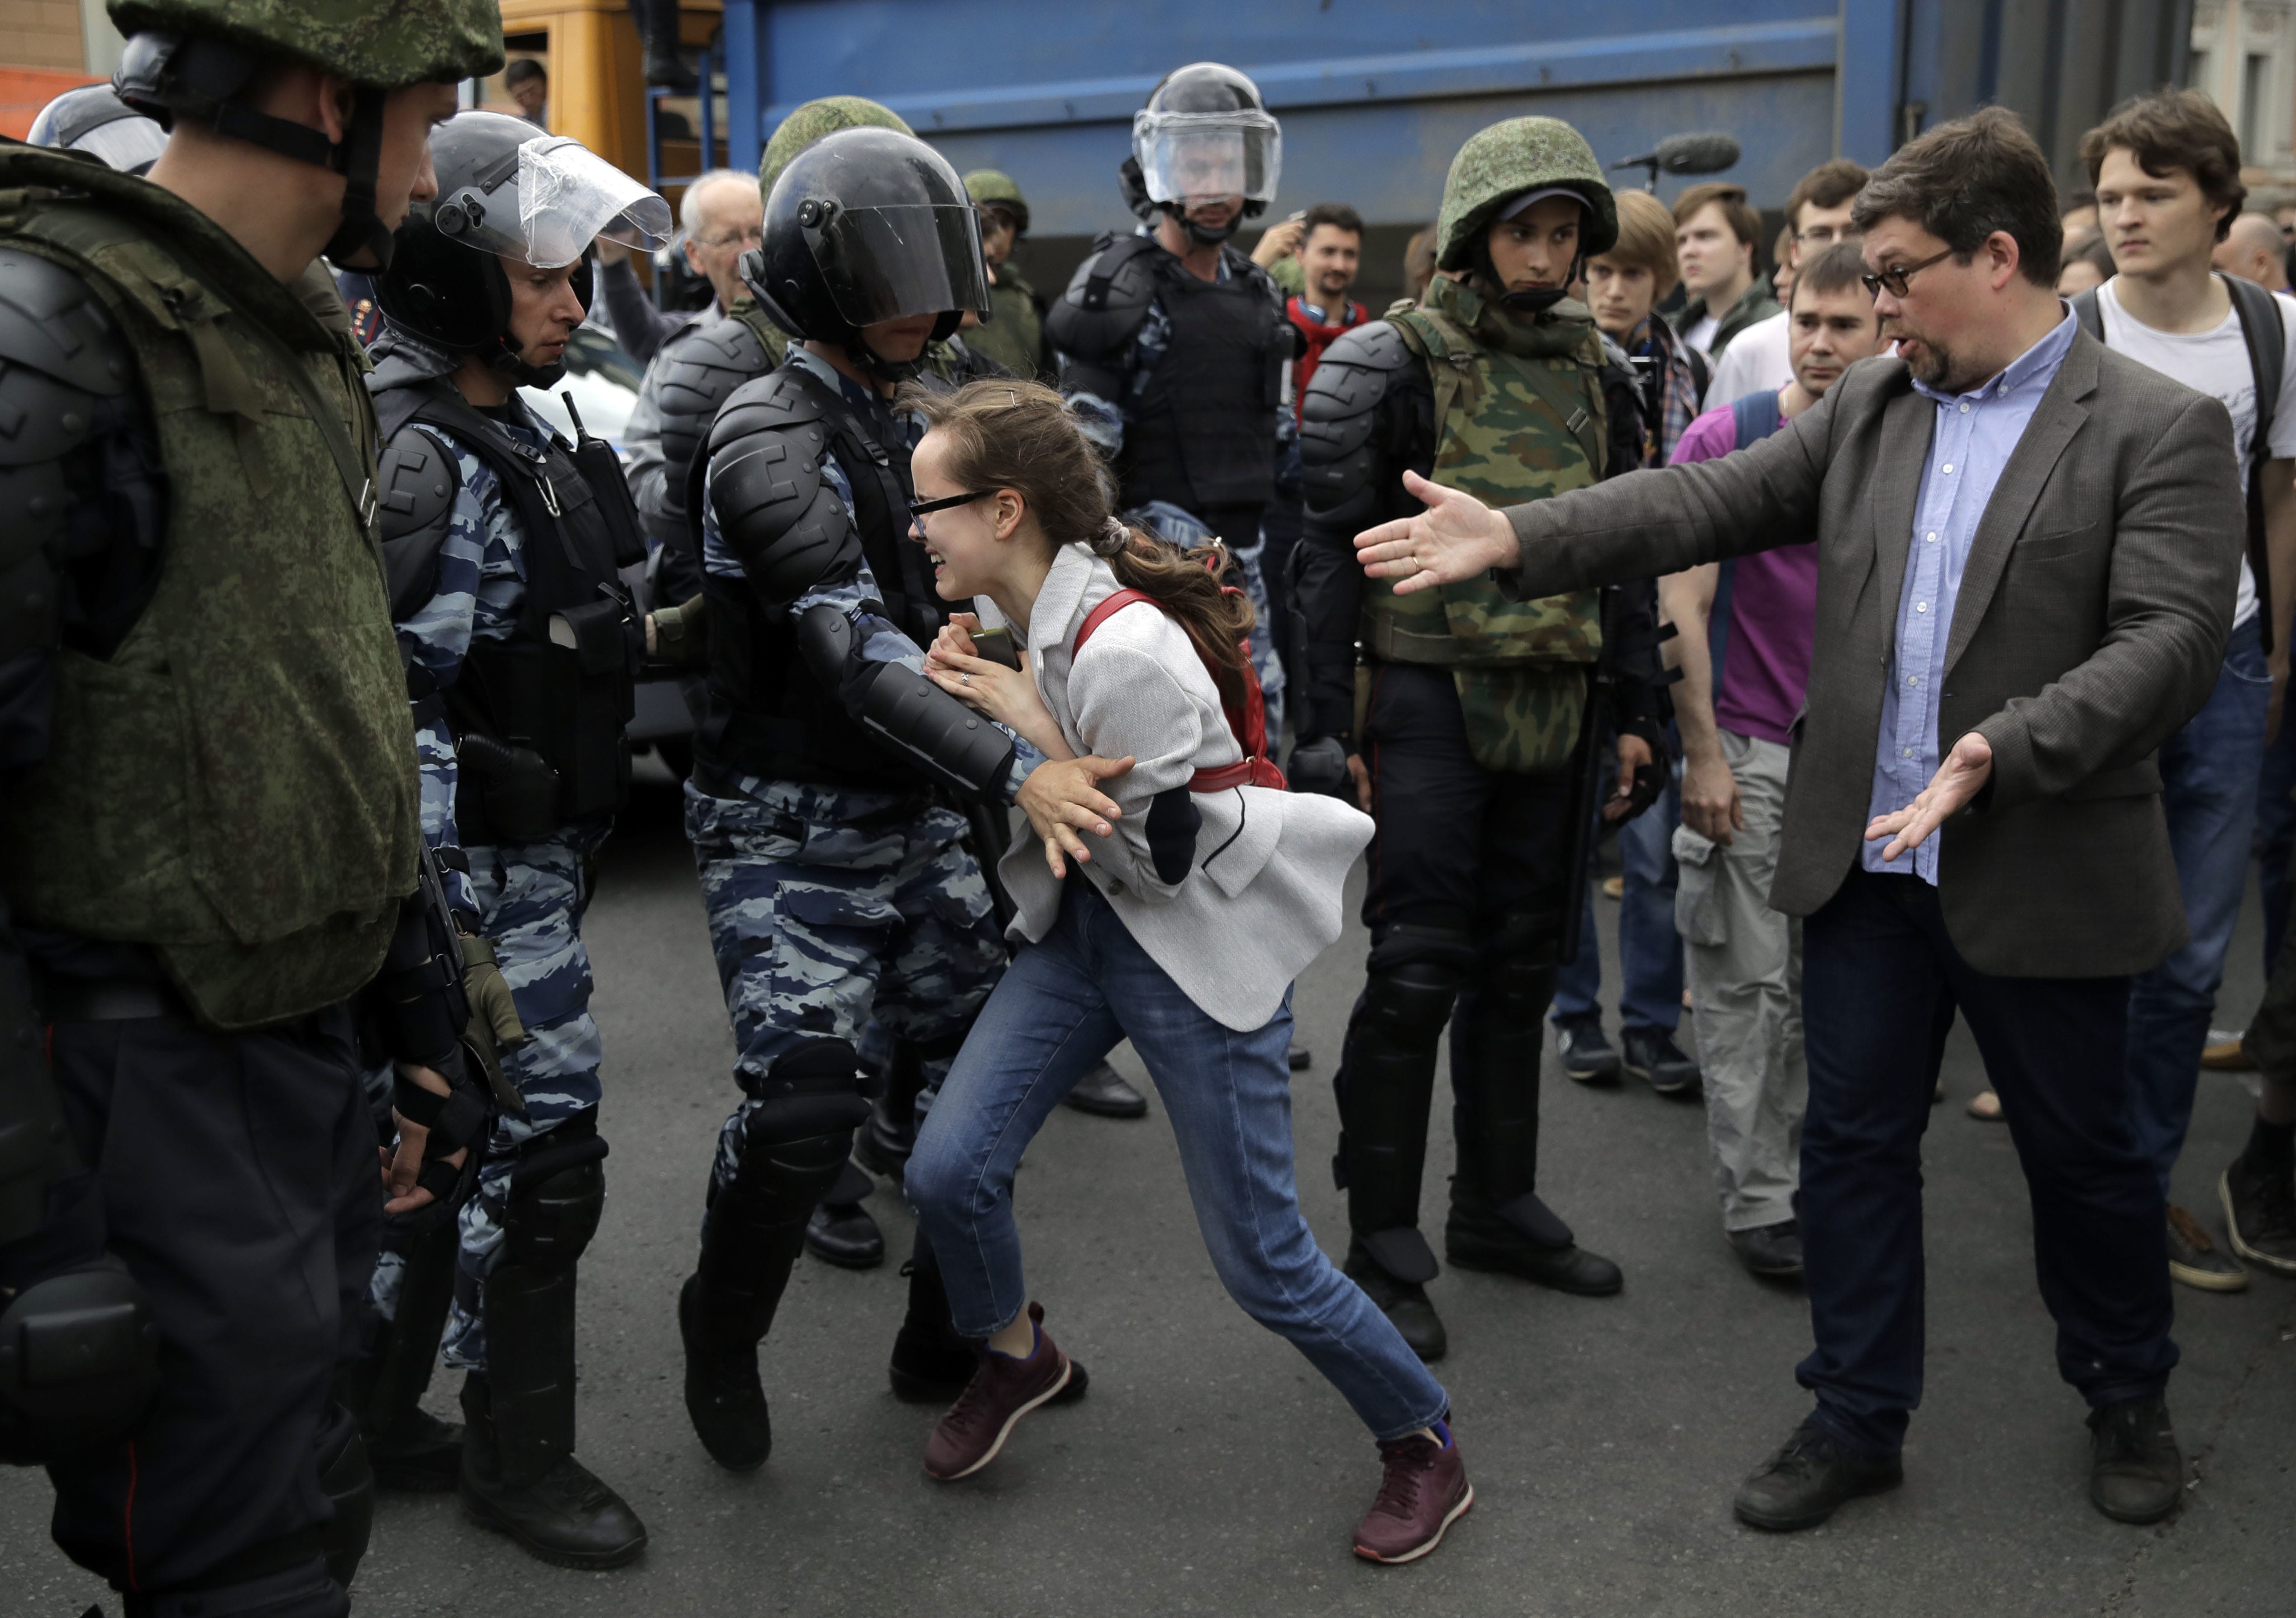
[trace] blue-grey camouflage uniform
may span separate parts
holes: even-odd
[[[1154,370],[1169,350],[1172,325],[1160,301],[1152,301],[1138,330],[1109,368],[1127,378],[1123,397],[1112,401],[1086,388],[1064,385],[1063,390],[1084,434],[1108,464],[1113,464],[1122,445],[1126,428],[1144,395]],[[1263,693],[1268,738],[1273,747],[1283,733],[1285,674],[1270,631],[1269,599],[1261,568],[1265,538],[1256,535],[1251,543],[1231,547],[1244,573],[1247,592],[1255,609],[1256,623],[1251,638],[1252,658]],[[1126,515],[1172,543],[1188,545],[1208,542],[1213,531],[1195,516],[1168,502],[1157,501]],[[1296,498],[1299,477],[1298,422],[1292,408],[1277,409],[1276,454],[1279,498],[1288,492]],[[1224,284],[1234,277],[1225,255],[1218,262],[1216,280]]]
[[[914,793],[742,777],[729,779],[736,797],[718,797],[686,784],[686,821],[736,1044],[735,1079],[749,1097],[725,1123],[714,1171],[720,1189],[733,1181],[746,1124],[775,1060],[803,1044],[827,1038],[877,1045],[888,1037],[930,1048],[964,1034],[1003,972],[1007,954],[963,814]],[[824,602],[845,611],[861,631],[863,657],[922,668],[922,650],[873,608],[882,598],[865,562],[854,577],[807,592],[786,609],[793,618]],[[792,347],[791,356],[884,426],[888,414],[881,399],[857,388],[808,350]],[[742,576],[742,564],[723,542],[710,502],[704,501],[702,563],[716,576]],[[851,480],[831,452],[823,456],[824,478],[852,514]],[[1007,786],[1008,797],[1043,756],[1021,743]],[[950,1058],[926,1060],[927,1094],[937,1089]],[[912,445],[922,434],[914,417],[893,422]]]
[[[530,1140],[600,1103],[601,1040],[589,1008],[594,978],[578,928],[590,895],[589,871],[611,828],[602,819],[566,828],[537,844],[464,846],[470,872],[446,871],[451,903],[478,917],[478,931],[490,941],[528,1037],[499,1052],[504,1072],[524,1100],[523,1111],[499,1114],[483,1153],[478,1189],[459,1214],[460,1282],[444,1339],[446,1362],[459,1369],[485,1369],[485,1343],[476,1298],[502,1242],[501,1217],[519,1152]],[[455,684],[472,641],[508,640],[524,606],[525,535],[493,472],[440,429],[419,423],[455,462],[461,481],[438,561],[438,584],[430,603],[398,627],[403,648],[445,690]],[[432,847],[461,846],[455,816],[457,764],[453,739],[442,717],[417,726],[424,836]],[[377,1269],[370,1299],[384,1320],[394,1318],[402,1265],[389,1254]],[[506,422],[504,429],[539,449],[548,441],[540,429]]]

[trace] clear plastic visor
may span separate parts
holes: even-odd
[[[1281,134],[1275,118],[1262,113],[1169,114],[1144,112],[1135,115],[1134,147],[1151,200],[1177,204],[1237,195],[1263,203],[1274,200],[1281,174]]]
[[[432,211],[432,224],[441,233],[473,249],[512,257],[539,268],[557,268],[581,258],[594,241],[603,238],[647,253],[665,244],[672,228],[671,210],[665,200],[569,137],[540,136],[519,147],[514,167],[505,164],[497,176],[487,175],[440,199]]]
[[[977,209],[968,204],[914,204],[873,208],[837,208],[818,225],[805,227],[804,235],[840,315],[857,328],[913,315],[970,310],[987,315],[989,304]]]

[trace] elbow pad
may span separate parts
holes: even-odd
[[[797,641],[808,668],[832,691],[857,722],[882,744],[940,783],[957,791],[980,797],[999,797],[1015,751],[1010,737],[906,665],[869,661],[861,656],[859,633],[842,610],[823,603],[808,609],[800,618]]]

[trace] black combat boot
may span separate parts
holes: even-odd
[[[757,1346],[766,1336],[806,1238],[808,1222],[817,1203],[835,1187],[853,1145],[853,1132],[870,1112],[857,1088],[857,1060],[845,1042],[821,1040],[780,1058],[759,1087],[761,1104],[747,1112],[737,1167],[731,1181],[710,1186],[697,1269],[680,1293],[679,1317],[685,1353],[685,1401],[696,1433],[714,1459],[732,1471],[747,1472],[763,1465],[772,1450],[769,1410],[758,1371]]]
[[[892,1351],[888,1374],[894,1394],[906,1402],[950,1404],[961,1394],[979,1367],[979,1344],[956,1333],[935,1255],[922,1229],[915,1235],[911,1260],[901,1270],[910,1282],[906,1312]],[[1072,1358],[1070,1381],[1048,1403],[1070,1404],[1086,1393],[1089,1379],[1084,1365]]]
[[[603,1175],[596,1156],[580,1157],[583,1140],[544,1138],[515,1174],[504,1216],[504,1246],[480,1295],[488,1369],[467,1377],[461,1394],[467,1428],[460,1496],[475,1522],[512,1537],[540,1560],[576,1568],[603,1569],[623,1565],[643,1553],[647,1533],[626,1502],[574,1459],[576,1424],[575,1304],[577,1260],[594,1232],[603,1204]],[[603,1141],[588,1141],[603,1156]],[[573,1135],[567,1125],[554,1135]]]
[[[1624,1282],[1617,1264],[1578,1247],[1570,1229],[1536,1194],[1539,1073],[1544,1044],[1541,1027],[1555,971],[1531,950],[1510,951],[1502,947],[1510,939],[1536,939],[1544,924],[1508,917],[1497,930],[1498,947],[1479,966],[1452,1027],[1451,1058],[1457,1163],[1446,1230],[1446,1256],[1455,1267],[1513,1274],[1566,1292],[1594,1295],[1617,1293]]]
[[[806,1238],[807,1247],[816,1258],[845,1269],[872,1269],[882,1263],[885,1254],[885,1240],[873,1216],[860,1204],[875,1188],[868,1173],[849,1159],[840,1170],[840,1178],[809,1218]]]
[[[1372,953],[1365,987],[1352,1013],[1334,1085],[1343,1127],[1334,1164],[1335,1181],[1348,1194],[1351,1237],[1346,1270],[1424,1361],[1439,1358],[1447,1350],[1447,1334],[1423,1287],[1439,1272],[1435,1258],[1417,1224],[1438,1045],[1456,995],[1460,964],[1468,952],[1463,935],[1399,927],[1385,929]]]
[[[463,1434],[461,1425],[440,1420],[420,1407],[430,1384],[453,1294],[457,1246],[455,1221],[442,1217],[414,1231],[388,1230],[383,1240],[386,1253],[396,1253],[404,1264],[395,1315],[389,1320],[376,1320],[370,1348],[339,1375],[335,1397],[356,1418],[377,1487],[409,1491],[443,1491],[455,1488],[462,1466]]]
[[[908,1041],[896,1041],[883,1075],[883,1083],[857,1137],[854,1156],[866,1170],[898,1183],[914,1145],[916,1124],[915,1103],[925,1083],[924,1058],[918,1048]]]

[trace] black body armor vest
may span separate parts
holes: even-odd
[[[626,488],[595,489],[592,478],[619,478],[619,468],[584,467],[554,434],[547,450],[536,451],[465,402],[448,384],[434,380],[381,391],[375,398],[386,445],[408,423],[438,427],[493,471],[525,535],[525,592],[517,629],[506,641],[472,641],[456,682],[438,696],[460,756],[455,812],[462,840],[468,846],[537,841],[559,827],[619,812],[628,797],[632,752],[625,729],[634,713],[634,672],[644,653],[643,628],[618,575],[616,536],[600,503],[630,498]],[[401,568],[391,566],[394,598],[401,592]]]
[[[729,775],[920,793],[933,784],[922,773],[875,742],[805,662],[787,609],[767,605],[746,577],[705,573],[710,664],[703,714],[697,727],[696,753]],[[924,546],[907,540],[912,488],[909,446],[858,413],[842,396],[800,365],[787,363],[772,374],[774,385],[790,412],[791,434],[822,431],[827,442],[804,454],[833,455],[851,484],[854,528],[889,619],[920,646],[930,646],[950,611],[936,594]],[[695,455],[685,503],[698,529],[709,455]]]
[[[1231,543],[1250,544],[1257,535],[1226,533],[1219,519],[1231,514],[1252,524],[1273,494],[1283,365],[1294,351],[1292,331],[1258,267],[1231,254],[1229,280],[1215,283],[1200,280],[1167,252],[1154,252],[1159,300],[1170,324],[1170,347],[1156,364],[1127,429],[1117,465],[1123,505],[1131,509],[1154,500],[1169,501],[1216,527]]]

